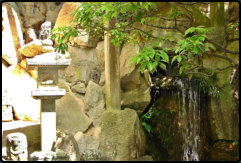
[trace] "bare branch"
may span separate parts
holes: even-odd
[[[211,75],[206,74],[201,72],[190,72],[184,71],[185,74],[198,74],[209,78],[210,77],[215,73],[218,71],[223,71],[228,69],[229,68],[233,67],[234,66],[229,66],[227,67],[222,69],[218,68],[217,68],[213,71]]]
[[[216,47],[220,49],[225,51],[226,53],[230,53],[236,55],[240,54],[239,53],[239,51],[230,51],[220,45],[219,45],[212,41],[206,38],[207,41],[211,43]]]
[[[166,29],[175,29],[175,27],[166,27],[153,25],[145,23],[144,22],[145,25],[157,28]]]

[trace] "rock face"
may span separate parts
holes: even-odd
[[[221,140],[217,142],[212,146],[210,151],[211,159],[217,161],[237,161],[239,160],[238,155],[238,144],[234,141]]]
[[[100,41],[97,45],[96,49],[96,53],[98,64],[98,66],[102,72],[103,71],[105,70],[105,61],[104,46],[104,41]]]
[[[239,3],[237,2],[229,2],[228,10],[229,16],[229,20],[227,21],[232,22],[239,20]]]
[[[71,87],[72,91],[79,93],[85,94],[84,93],[86,92],[85,85],[86,84],[82,83],[78,82],[77,84]]]
[[[102,115],[101,131],[100,138],[100,145],[99,149],[101,153],[102,160],[123,160],[127,159],[131,157],[136,158],[143,156],[145,153],[145,137],[143,129],[137,114],[134,110],[127,108],[125,110],[113,111],[105,111]]]
[[[123,91],[121,95],[121,105],[122,109],[127,108],[131,108],[137,111],[137,113],[139,116],[146,107],[147,107],[151,100],[150,92],[148,87],[145,81],[145,78],[149,79],[143,75],[141,75],[140,70],[138,66],[136,66],[134,62],[130,62],[130,59],[138,54],[140,50],[140,48],[136,43],[135,47],[133,43],[126,43],[123,47],[120,56],[120,72],[121,84],[121,88]]]
[[[85,114],[83,108],[83,102],[73,95],[67,92],[66,93],[61,99],[56,100],[56,117],[57,121],[56,124],[57,128],[61,129],[62,130],[67,131],[70,133],[75,133],[79,131],[83,132],[86,131],[92,122],[92,120],[88,117]]]
[[[47,11],[46,16],[46,21],[50,21],[52,25],[52,27],[54,27],[56,20],[58,16],[58,14],[60,10],[62,7],[62,5],[59,5],[59,6],[54,9],[56,10],[51,10]],[[53,2],[48,2],[51,3],[55,3]]]
[[[91,81],[89,81],[86,91],[84,105],[85,112],[93,121],[93,126],[95,127],[99,127],[101,122],[101,116],[102,114],[105,110],[105,98],[101,87],[97,84]]]
[[[97,150],[99,147],[99,139],[97,137],[83,134],[82,132],[79,132],[75,134],[74,137],[78,145],[80,155],[82,155],[84,151],[88,150],[93,149]]]
[[[60,11],[59,12],[58,16],[56,20],[54,28],[61,27],[69,26],[71,25],[75,25],[75,23],[68,23],[74,18],[70,15],[82,4],[79,2],[65,2],[62,7]],[[70,45],[83,48],[87,48],[96,47],[99,40],[98,37],[93,37],[84,31],[80,29],[79,30],[81,33],[77,36],[79,37],[72,38],[74,37],[70,37],[70,40],[74,39],[71,41]],[[57,41],[56,42],[58,45]]]
[[[66,132],[58,131],[57,135],[57,139],[55,147],[57,150],[61,150],[65,152],[69,157],[68,161],[80,161],[80,156],[77,142],[76,141],[73,134]]]
[[[82,49],[75,47],[70,46],[68,50],[68,52],[70,55],[70,56],[72,59],[71,63],[66,69],[62,70],[59,71],[59,78],[63,79],[68,82],[70,83],[73,82],[83,82],[87,84],[89,80],[89,76],[91,72],[92,69],[97,66],[97,63],[96,52],[94,48],[86,49]]]
[[[2,6],[2,17],[3,19],[2,24],[4,29],[2,32],[2,47],[9,47],[7,48],[3,48],[2,53],[3,54],[8,57],[11,62],[15,64],[20,62],[21,61],[20,52],[17,50],[22,47],[23,43],[23,36],[21,28],[21,21],[17,15],[17,13],[13,10],[9,4],[4,3]]]
[[[99,146],[99,137],[94,136],[96,135],[83,134],[82,132],[78,131],[78,132],[74,134],[66,132],[60,131],[58,131],[57,134],[57,141],[55,147],[58,150],[62,150],[67,153],[69,157],[69,161],[80,161],[84,159],[82,158],[84,153],[89,150],[98,150]]]
[[[121,85],[121,89],[125,92],[127,92],[135,89],[141,86],[140,79],[140,71],[138,67],[137,68],[134,62],[130,62],[130,59],[138,54],[140,50],[138,45],[136,43],[135,47],[133,43],[126,43],[123,47],[121,51],[120,58],[120,75],[121,81],[120,79]]]
[[[73,21],[72,15],[71,17],[72,12],[76,10],[79,5],[81,5],[81,3],[79,2],[75,3],[77,2],[65,2],[62,7],[58,15],[57,19],[55,23],[55,27],[53,28],[60,27],[68,26],[71,24],[69,23],[72,19]]]
[[[126,108],[130,108],[135,109],[139,117],[141,114],[149,104],[151,99],[150,91],[150,87],[147,86],[144,80],[145,80],[144,77],[141,77],[142,84],[141,87],[138,88],[131,91],[127,92],[121,94],[121,105],[122,109]]]

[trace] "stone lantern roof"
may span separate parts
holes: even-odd
[[[38,55],[33,58],[26,58],[27,62],[27,65],[28,69],[31,69],[35,67],[35,66],[40,67],[52,67],[61,68],[65,68],[70,65],[72,59],[65,59],[67,58],[66,55],[65,55],[58,53],[53,52],[49,52],[47,53],[43,53],[45,54]]]

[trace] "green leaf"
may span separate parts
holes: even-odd
[[[141,20],[143,16],[142,12],[139,12],[135,18],[136,21],[141,21]]]
[[[151,127],[150,125],[146,125],[146,127],[145,127],[148,132],[149,133],[150,133]]]
[[[155,55],[155,61],[159,62],[160,58],[160,56],[159,55]]]
[[[151,62],[148,62],[147,65],[149,71],[151,72],[153,69]]]
[[[120,10],[121,13],[124,14],[126,13],[126,7],[122,7]]]
[[[155,53],[154,49],[151,49],[151,53],[149,53],[151,59],[152,58],[153,58],[155,54]]]
[[[141,72],[144,70],[148,62],[144,62],[140,67]]]
[[[181,51],[181,47],[177,47],[177,50],[176,48],[175,53],[179,53],[177,52]]]
[[[144,58],[148,61],[151,59],[149,57],[145,55]]]
[[[206,43],[206,45],[215,51],[216,49],[216,47],[212,46],[214,45],[210,43]]]
[[[178,13],[177,11],[173,13],[177,16],[179,15],[179,12]]]
[[[170,48],[161,48],[165,51],[169,51],[173,49]]]
[[[131,61],[129,62],[136,62],[136,61],[139,57],[139,55],[135,56],[129,60]]]
[[[134,4],[130,6],[130,10],[133,12],[137,9],[137,5],[134,5]]]
[[[159,61],[159,66],[164,70],[166,70],[166,65],[164,63],[160,62]]]
[[[169,58],[167,54],[163,51],[161,49],[160,54],[161,52],[161,57],[168,63],[169,62]]]
[[[156,38],[158,39],[158,42],[162,43],[164,41],[160,38]],[[163,49],[164,49],[164,48],[163,47]]]
[[[156,61],[152,63],[152,65],[155,69],[158,64]]]
[[[144,56],[142,56],[138,58],[136,64],[138,64],[142,61],[143,57]]]
[[[182,44],[182,47],[185,48],[186,47],[188,43],[186,39]]]
[[[181,66],[179,70],[179,74],[182,74],[183,68],[185,67]]]
[[[198,51],[197,46],[195,46],[194,45],[193,50],[197,55],[198,53]]]
[[[206,39],[204,37],[200,36],[199,39],[200,40],[204,41]]]
[[[189,33],[191,33],[195,31],[195,28],[192,27],[190,28],[185,31],[185,36]]]
[[[168,16],[168,17],[172,19],[174,19],[174,14],[173,13]]]
[[[141,21],[142,24],[146,19],[147,18],[142,18]]]
[[[117,12],[114,12],[112,15],[112,17],[116,18],[117,14]]]
[[[171,64],[176,60],[178,56],[174,56],[172,59]]]
[[[182,58],[180,55],[178,55],[177,60],[179,63],[181,62]]]
[[[106,5],[103,5],[101,8],[102,11],[105,11],[107,7]]]
[[[176,5],[175,5],[172,7],[174,11],[176,9]]]

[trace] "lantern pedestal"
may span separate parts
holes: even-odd
[[[67,67],[71,63],[71,59],[65,59],[65,57],[58,54],[52,53],[44,53],[46,54],[39,55],[32,58],[27,58],[27,65],[28,69],[34,69],[36,66],[38,70],[38,78],[37,82],[39,88],[32,91],[32,98],[41,100],[41,148],[42,152],[46,152],[51,151],[53,146],[56,141],[56,122],[55,99],[59,99],[65,95],[65,89],[58,89],[58,69],[63,69]]]

